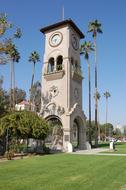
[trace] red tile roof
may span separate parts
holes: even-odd
[[[30,105],[30,103],[28,101],[24,100],[21,102],[17,104],[20,105]]]

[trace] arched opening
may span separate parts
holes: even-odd
[[[84,128],[84,122],[81,117],[78,116],[74,119],[72,128],[71,133],[71,142],[73,146],[74,149],[85,149],[85,138],[86,138],[84,130],[85,126]]]
[[[56,69],[57,71],[62,70],[63,57],[61,55],[57,57],[56,65]]]
[[[50,129],[50,133],[48,137],[46,138],[45,142],[46,146],[50,148],[50,149],[57,150],[62,150],[63,146],[63,129],[62,124],[59,118],[55,116],[51,116],[47,118],[46,119],[49,125]]]
[[[53,57],[49,59],[48,66],[48,73],[53,72],[54,72],[54,58]]]
[[[79,125],[77,119],[75,119],[73,123],[72,136],[72,144],[74,148],[78,148],[79,144]]]

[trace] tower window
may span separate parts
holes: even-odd
[[[55,71],[54,70],[54,58],[50,58],[48,64],[48,73]]]
[[[57,57],[57,61],[56,62],[57,64],[56,65],[57,71],[62,70],[62,66],[63,58],[61,55]]]

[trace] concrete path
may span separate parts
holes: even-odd
[[[122,154],[112,153],[103,153],[109,151],[109,149],[105,148],[94,148],[96,149],[86,150],[78,150],[75,152],[70,153],[73,154],[77,154],[88,155],[92,155],[107,156],[126,156],[126,154]]]

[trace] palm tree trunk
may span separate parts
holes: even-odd
[[[8,152],[8,127],[6,130],[6,152]]]
[[[98,117],[98,140],[99,142],[101,138],[100,137],[100,126],[99,115],[99,108],[99,106],[97,112],[98,110],[97,114],[98,113],[97,115]]]
[[[34,81],[35,68],[35,62],[33,62],[33,66],[32,77],[31,83],[30,96],[30,111],[31,109],[31,104],[32,102],[31,100],[32,96],[31,98],[32,94],[32,89]]]
[[[15,73],[14,62],[12,62],[12,76],[13,90],[13,109],[15,109]]]
[[[32,75],[31,86],[31,90],[34,82],[34,80],[35,68],[35,63],[33,63],[33,68]]]
[[[94,48],[95,52],[94,50],[95,58],[95,127],[96,125],[95,134],[95,145],[97,148],[98,144],[98,129],[97,114],[98,107],[97,92],[97,54],[96,39],[96,35],[94,38]]]
[[[13,68],[12,64],[12,60],[10,63],[10,111],[12,107],[12,75],[13,77],[12,70],[12,66]]]
[[[106,119],[105,132],[105,142],[106,140],[106,135],[107,137],[106,131],[107,123],[108,117],[107,119],[108,113],[108,98],[106,96]]]
[[[88,60],[87,59],[88,69],[88,81],[89,95],[89,142],[91,145],[92,147],[91,133],[91,83],[90,70],[90,64]]]

